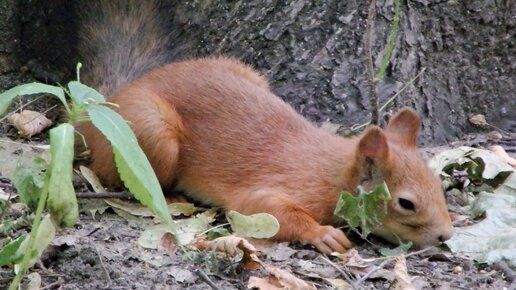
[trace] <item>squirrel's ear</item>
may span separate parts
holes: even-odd
[[[358,149],[361,156],[374,160],[378,160],[387,158],[389,150],[386,137],[382,130],[376,126],[370,126],[363,134],[360,139]]]
[[[415,110],[405,107],[396,114],[389,122],[387,126],[386,131],[395,135],[397,139],[402,141],[406,144],[412,146],[417,146],[417,139],[419,132],[421,124],[421,120],[418,114]]]

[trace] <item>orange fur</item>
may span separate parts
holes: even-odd
[[[405,240],[410,240],[420,245],[433,245],[452,236],[452,228],[439,180],[427,167],[419,155],[415,142],[420,124],[418,115],[410,109],[404,109],[394,117],[385,130],[375,127],[368,128],[360,137],[348,139],[332,135],[312,125],[268,89],[267,81],[249,67],[233,59],[221,57],[197,59],[170,64],[154,70],[118,90],[109,100],[120,105],[118,112],[130,122],[164,189],[184,190],[195,199],[247,214],[266,212],[273,214],[279,220],[281,228],[275,238],[279,240],[301,240],[310,242],[323,252],[342,251],[352,246],[342,231],[323,225],[333,222],[333,212],[341,190],[354,191],[359,184],[371,184],[378,181],[370,179],[371,173],[387,183],[393,196],[383,229],[378,229],[377,233],[389,238],[388,230]],[[84,124],[77,127],[85,136],[91,151],[91,167],[108,185],[120,185],[111,154],[110,146],[92,125]],[[408,210],[400,205],[399,197],[412,202],[415,210]]]

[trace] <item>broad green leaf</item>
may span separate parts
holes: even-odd
[[[40,158],[36,158],[31,167],[17,166],[16,170],[13,176],[13,181],[22,202],[28,205],[33,211],[37,206],[41,192],[42,187],[43,189],[44,181],[43,170],[46,169],[46,164],[43,162],[39,162],[35,160],[43,160]]]
[[[76,222],[78,217],[78,206],[75,191],[72,183],[74,144],[74,127],[66,123],[50,130],[50,138],[51,154],[52,158],[50,168],[49,194],[47,202],[47,206],[54,220],[57,224],[69,227],[73,226]]]
[[[379,250],[380,254],[387,257],[392,256],[399,256],[399,255],[407,253],[408,251],[412,246],[412,242],[407,242],[409,243],[402,243],[397,247],[392,249],[386,248],[382,248]]]
[[[453,252],[465,252],[474,255],[476,260],[480,262],[485,262],[490,264],[499,261],[505,261],[512,266],[516,267],[516,207],[506,207],[504,208],[497,208],[487,209],[486,214],[486,218],[477,224],[468,227],[456,228],[454,236],[449,240],[445,242]]]
[[[65,107],[68,113],[70,111],[65,98],[64,91],[59,87],[34,82],[34,83],[25,84],[17,86],[6,91],[0,94],[0,116],[4,115],[12,101],[18,96],[45,93],[51,94],[59,98]]]
[[[196,235],[206,231],[214,220],[216,209],[211,209],[187,219],[176,220],[175,223],[178,231],[174,235],[178,244],[183,245],[190,243]],[[166,232],[170,232],[170,227],[164,224],[160,224],[155,226],[154,226],[147,229],[142,233],[138,240],[139,245],[145,248],[156,249],[161,239]]]
[[[56,230],[51,220],[50,215],[46,215],[42,220],[35,237],[35,242],[32,249],[30,249],[32,253],[32,257],[29,264],[29,268],[33,266],[37,260],[41,255],[46,248],[55,237]],[[29,239],[28,236],[21,244],[16,252],[21,255],[24,255],[27,250]],[[19,264],[15,264],[15,272],[18,272]]]
[[[337,204],[334,214],[347,222],[350,227],[354,228],[361,227],[363,236],[366,236],[382,223],[383,219],[387,213],[387,206],[391,196],[386,184],[383,183],[376,186],[372,191],[368,192],[364,191],[361,187],[357,188],[359,192],[357,196],[354,196],[348,192],[342,192]]]
[[[238,236],[242,237],[265,238],[269,238],[274,236],[278,232],[280,227],[279,223],[276,218],[272,215],[267,213],[259,213],[247,216],[239,213],[235,211],[230,211],[226,213],[227,220],[230,224],[232,229]]]
[[[94,89],[87,86],[77,81],[72,81],[68,83],[69,93],[70,91],[70,97],[78,103],[82,105],[86,105],[90,103],[101,103],[106,101],[103,95],[102,95]]]
[[[26,237],[27,236],[21,236],[14,240],[13,240],[4,247],[0,252],[0,267],[4,266],[5,265],[19,262],[22,257],[23,257],[23,253],[17,252],[19,247]]]
[[[139,146],[136,137],[128,125],[119,114],[104,106],[98,105],[89,105],[87,111],[92,122],[102,133],[109,141],[112,145],[116,164],[122,180],[126,186],[142,204],[149,207],[170,227],[170,231],[175,234],[175,228],[168,211],[167,205],[157,178],[151,166],[144,153]]]

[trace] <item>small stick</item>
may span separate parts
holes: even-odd
[[[200,278],[214,290],[221,290],[220,288],[216,286],[212,280],[208,277],[206,273],[205,273],[201,270],[197,268],[194,272]]]
[[[495,268],[501,271],[506,275],[507,279],[507,281],[512,283],[516,281],[516,273],[508,266],[506,262],[502,261],[501,261],[493,264],[494,268]]]
[[[344,271],[337,265],[327,258],[321,255],[321,258],[326,262],[333,267],[342,274],[342,275],[350,286],[355,290],[357,289],[355,286],[355,284],[345,271]]]
[[[76,194],[77,198],[112,198],[127,199],[131,199],[133,196],[130,192],[124,191],[120,192],[102,192],[98,193],[92,192],[77,192]]]
[[[97,247],[95,247],[96,252],[98,256],[101,266],[105,274],[108,281],[107,289],[108,288],[110,288],[112,284],[112,281],[110,277],[109,273],[106,268],[103,261],[99,251]]]

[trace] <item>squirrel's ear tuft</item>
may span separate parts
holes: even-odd
[[[387,158],[389,150],[386,137],[382,130],[376,126],[370,126],[363,134],[360,139],[358,149],[361,156],[374,160],[382,159]]]
[[[387,132],[396,135],[396,139],[403,141],[406,145],[413,146],[417,146],[417,139],[421,125],[421,121],[419,115],[415,110],[405,107],[396,114],[389,122],[386,129]]]

